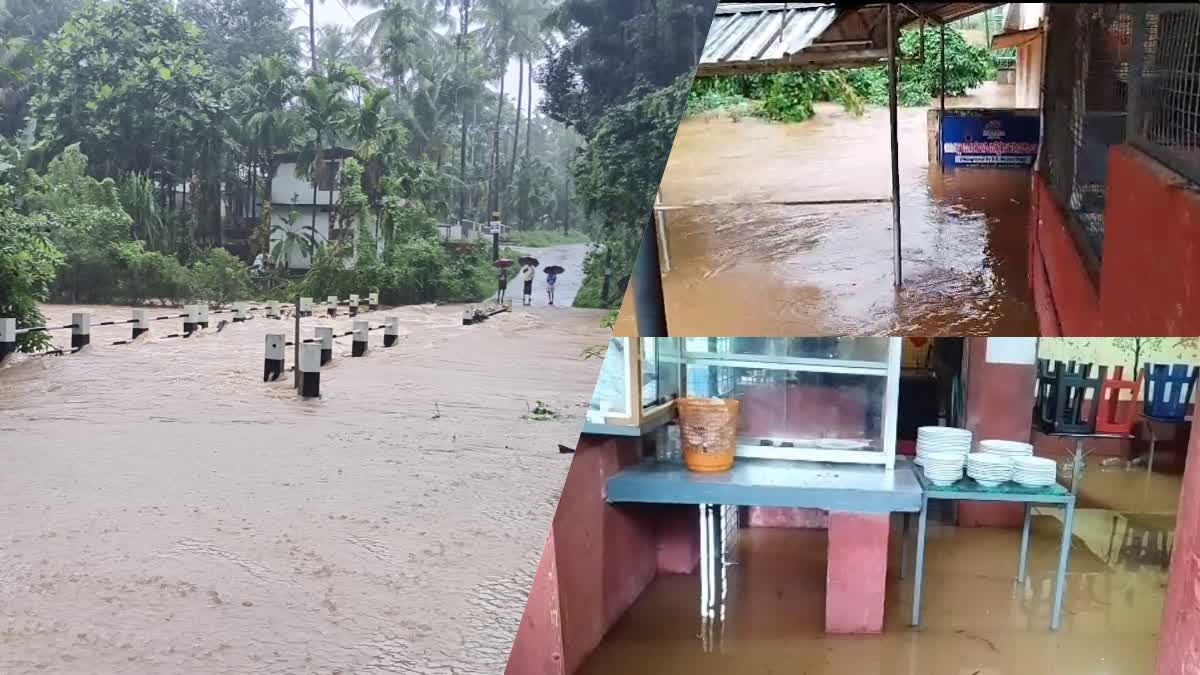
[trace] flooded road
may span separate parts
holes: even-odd
[[[571,308],[575,298],[582,285],[584,275],[583,270],[584,262],[589,248],[589,244],[569,244],[559,246],[540,248],[512,247],[522,254],[534,256],[540,262],[533,286],[533,307],[549,307],[546,289],[546,275],[543,271],[547,266],[556,265],[563,267],[565,271],[557,277],[554,308]],[[506,290],[506,297],[514,301],[514,311],[520,310],[523,287],[521,276],[517,273],[512,278]]]
[[[897,292],[893,285],[892,209],[890,195],[887,109],[871,108],[863,117],[853,117],[834,104],[817,104],[817,116],[800,124],[778,124],[755,118],[712,114],[685,119],[679,129],[661,185],[670,270],[664,272],[664,292],[670,332],[681,335],[751,334],[758,335],[896,334],[917,335],[1030,335],[1037,331],[1026,279],[1026,237],[1030,176],[1021,170],[982,169],[942,171],[927,164],[926,108],[899,109],[902,239],[904,288]],[[794,204],[798,202],[876,200],[872,203]],[[972,98],[949,103],[979,104]]]
[[[367,314],[373,325],[394,314],[402,319],[399,345],[384,350],[376,330],[366,357],[351,359],[349,338],[337,339],[333,363],[322,370],[321,400],[299,401],[288,382],[262,383],[264,333],[290,332],[291,322],[256,319],[186,339],[154,338],[125,347],[108,344],[127,337],[128,327],[92,327],[92,347],[72,357],[17,357],[0,369],[0,669],[1,673],[243,674],[409,673],[447,675],[496,673],[505,662],[570,459],[557,453],[557,443],[574,444],[599,363],[579,358],[582,348],[605,342],[604,311],[558,312],[552,321],[533,313],[502,314],[479,326],[461,327],[462,306],[416,306]],[[560,414],[554,421],[536,421],[527,417],[539,399]],[[92,307],[93,321],[129,318],[128,309]],[[51,324],[68,323],[71,307],[51,306],[44,310]],[[159,336],[180,330],[177,322],[161,321],[151,329]],[[340,332],[351,324],[344,315],[335,322]],[[306,328],[328,320],[304,319]]]

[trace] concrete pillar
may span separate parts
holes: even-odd
[[[183,334],[189,334],[199,329],[200,314],[198,305],[184,305],[184,315]]]
[[[322,354],[321,345],[316,343],[305,343],[300,345],[299,368],[301,374],[300,383],[300,395],[305,398],[314,398],[320,396],[320,369]]]
[[[320,356],[320,365],[324,365],[332,361],[333,340],[333,327],[327,326],[317,326],[314,330],[315,337],[319,342],[321,351]]]
[[[243,302],[234,303],[232,321],[235,323],[244,322],[247,318],[247,303]]]
[[[283,333],[267,334],[265,338],[265,353],[263,382],[276,380],[283,374],[286,337]]]
[[[830,633],[853,634],[881,633],[883,629],[890,514],[868,514],[841,512],[831,512],[829,520],[826,591],[826,631]]]
[[[470,308],[466,308],[463,312],[462,325],[472,325],[473,321],[473,312]]]
[[[200,328],[209,328],[209,308],[207,304],[197,305],[198,317],[198,324]]]
[[[266,318],[280,318],[279,310],[277,308],[277,303],[273,302],[268,302],[264,305],[266,313]]]
[[[312,315],[313,307],[313,299],[310,297],[301,297],[299,303],[299,311],[302,316],[307,317]]]
[[[132,309],[132,316],[133,320],[132,329],[132,338],[135,339],[141,335],[148,332],[150,327],[146,309]]]
[[[368,348],[369,326],[369,322],[360,320],[353,322],[352,356],[356,357],[360,357],[366,354]]]
[[[1186,464],[1176,522],[1174,547],[1172,551],[1162,621],[1160,626],[1156,675],[1175,675],[1200,673],[1200,597],[1200,458],[1200,436],[1193,428],[1187,454],[1189,460]]]
[[[396,344],[398,340],[400,327],[398,317],[390,316],[385,318],[384,347],[390,347]]]
[[[0,318],[0,363],[2,363],[6,357],[16,351],[16,322],[15,318]]]
[[[368,298],[368,303],[369,311],[377,311],[379,304],[379,292],[370,292]]]
[[[330,295],[327,299],[327,312],[329,317],[336,317],[337,313],[337,308],[339,300],[338,296],[334,295]]]
[[[1029,349],[1036,349],[1036,338],[1003,338],[967,337],[966,398],[966,426],[973,434],[974,439],[996,439],[1030,442],[1036,373],[1036,359],[1030,359],[1028,363],[1011,363],[1012,359],[1005,357],[999,348],[1004,346],[1003,341],[1029,341]],[[958,525],[966,527],[994,527],[1019,528],[1023,522],[1023,508],[1021,504],[996,502],[960,502],[958,508]],[[988,357],[989,343],[993,343],[993,358]]]
[[[349,313],[351,317],[356,316],[358,312],[360,300],[358,294],[351,294],[349,297]]]
[[[79,349],[90,344],[90,313],[86,312],[77,312],[72,314],[72,335],[71,346],[73,350]]]

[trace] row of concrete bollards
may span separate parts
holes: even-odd
[[[307,398],[320,397],[320,369],[333,359],[333,340],[338,337],[353,336],[351,357],[364,357],[368,351],[370,330],[384,329],[383,347],[391,347],[398,343],[400,325],[398,317],[388,316],[383,325],[372,327],[366,320],[355,320],[352,330],[336,335],[332,326],[314,326],[314,337],[301,341],[297,366],[300,373],[300,396]],[[284,333],[270,333],[265,336],[264,382],[277,380],[284,372],[286,348],[295,344],[288,342]]]

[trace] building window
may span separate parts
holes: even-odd
[[[340,161],[336,160],[323,160],[321,169],[318,174],[318,189],[324,191],[331,191],[336,189],[338,175],[340,168]]]

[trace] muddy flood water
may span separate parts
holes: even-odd
[[[582,669],[581,675],[760,675],[789,673],[822,675],[1143,675],[1153,670],[1181,477],[1141,470],[1109,469],[1089,463],[1080,492],[1060,631],[1048,630],[1062,523],[1059,510],[1047,509],[1035,516],[1030,545],[1029,575],[1023,584],[1015,580],[1020,531],[994,528],[962,528],[931,522],[927,551],[921,627],[911,628],[912,576],[900,579],[900,526],[893,522],[883,634],[875,636],[842,636],[823,633],[827,535],[821,530],[755,528],[738,530],[728,562],[723,618],[702,619],[700,575],[660,575],[613,628]]]
[[[132,345],[110,346],[127,335],[128,327],[93,327],[91,348],[68,357],[16,357],[0,369],[0,673],[269,674],[405,673],[456,675],[500,673],[510,647],[570,459],[556,444],[574,445],[599,363],[579,357],[582,349],[605,341],[604,312],[519,307],[478,326],[461,326],[462,306],[412,306],[368,314],[374,326],[393,313],[402,319],[399,345],[386,350],[376,330],[365,358],[351,358],[349,337],[336,340],[334,361],[321,372],[322,399],[300,401],[287,381],[262,382],[264,333],[291,331],[291,322],[258,318],[186,339],[156,337],[180,330],[174,321],[155,322],[152,336]],[[128,308],[92,306],[93,322],[130,317]],[[539,421],[526,417],[539,400],[559,413],[556,420]],[[45,307],[50,323],[69,323],[71,307]],[[328,319],[304,319],[306,334]],[[340,332],[351,324],[344,315],[334,322]]]
[[[722,113],[686,118],[679,128],[661,186],[669,270],[664,270],[664,291],[669,331],[681,335],[743,334],[756,335],[902,334],[919,335],[1030,335],[1037,329],[1027,285],[1026,240],[1030,178],[1026,171],[1006,169],[941,170],[927,163],[926,108],[899,109],[903,289],[893,287],[892,207],[890,202],[816,205],[795,202],[889,199],[891,191],[887,109],[875,108],[856,118],[834,104],[817,104],[817,116],[803,123],[783,124]],[[963,98],[949,103],[962,106],[993,102]]]

